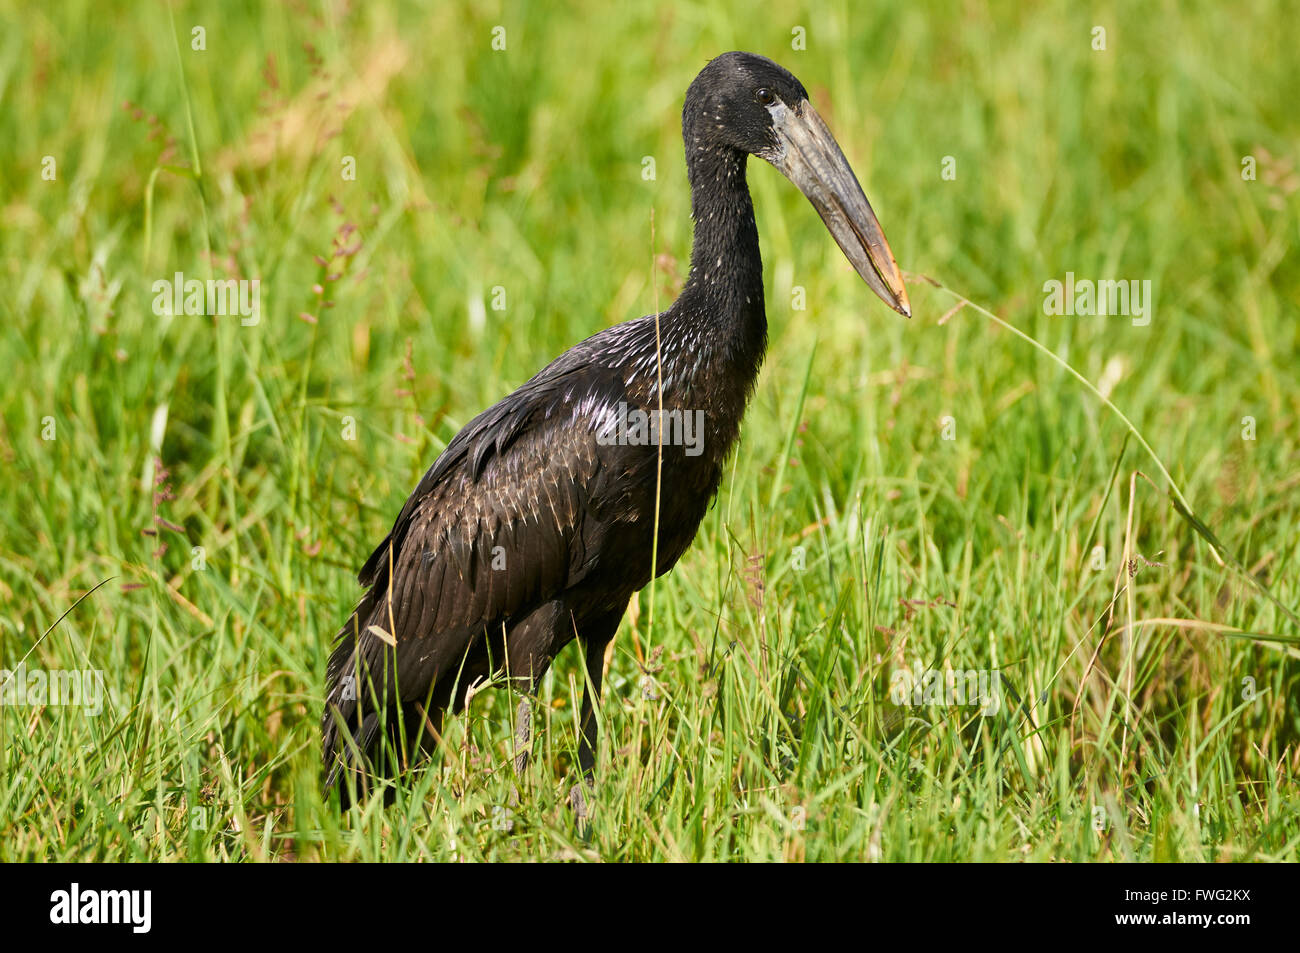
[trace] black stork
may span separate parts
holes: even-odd
[[[580,718],[579,765],[586,779],[593,770],[604,653],[633,594],[675,565],[692,540],[718,486],[764,355],[767,329],[758,234],[745,172],[749,154],[770,162],[806,195],[857,272],[887,305],[910,317],[905,285],[883,232],[848,162],[797,78],[770,59],[734,51],[710,60],[687,90],[682,118],[694,231],[689,278],[668,310],[610,327],[567,350],[518,389],[473,419],[434,461],[357,577],[366,591],[339,635],[327,667],[327,695],[322,725],[327,788],[345,773],[363,790],[378,776],[397,776],[437,742],[443,712],[462,710],[473,687],[497,675],[523,692],[515,768],[523,771],[529,753],[529,695],[558,653],[575,638],[584,650],[587,680]],[[702,423],[689,442],[674,424]],[[647,441],[644,420],[658,424]]]

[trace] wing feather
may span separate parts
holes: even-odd
[[[373,681],[386,704],[424,700],[443,679],[454,678],[486,633],[498,633],[571,588],[596,567],[596,542],[619,516],[604,497],[610,448],[598,445],[589,417],[593,405],[613,406],[627,397],[621,377],[610,369],[587,365],[545,377],[541,375],[473,420],[448,445],[408,499],[388,536],[364,564],[358,579],[370,588],[340,635],[328,666],[328,690],[324,727],[327,761],[338,747],[335,710],[346,724],[360,724],[372,708],[370,690],[344,692],[345,676],[357,670]],[[375,623],[397,639],[390,647],[367,628]],[[384,674],[395,669],[401,680],[394,686]]]

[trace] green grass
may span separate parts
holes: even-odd
[[[1284,3],[976,4],[663,4],[641,10],[531,4],[271,4],[151,4],[0,4],[0,368],[0,656],[4,668],[101,669],[109,695],[102,713],[45,705],[0,707],[0,860],[586,859],[623,860],[1295,860],[1300,858],[1300,624],[1300,400],[1300,174],[1297,170],[1300,23]],[[329,641],[359,594],[353,576],[423,471],[461,425],[575,341],[669,301],[686,268],[691,230],[678,118],[684,88],[709,56],[735,47],[769,54],[800,76],[854,164],[904,270],[933,276],[1039,342],[1101,391],[1150,445],[1058,362],[978,311],[919,279],[910,282],[915,319],[895,316],[853,274],[803,197],[763,162],[750,163],[767,276],[771,347],[738,452],[693,548],[627,615],[610,662],[591,824],[579,831],[568,808],[581,666],[572,648],[545,679],[533,768],[517,793],[509,765],[513,698],[484,691],[389,808],[373,802],[343,816],[320,796],[317,729]],[[188,277],[260,277],[261,320],[154,315],[152,283],[180,271]],[[1044,315],[1043,283],[1066,276],[1151,280],[1153,320]],[[910,667],[999,673],[1003,707],[894,705],[892,673]],[[1223,562],[1171,501],[1163,467],[1223,550]],[[491,50],[493,26],[505,25],[507,50]],[[807,50],[790,49],[795,25],[807,28]],[[1093,26],[1106,26],[1106,51],[1091,49]]]

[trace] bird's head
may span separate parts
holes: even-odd
[[[683,113],[683,129],[687,151],[726,148],[757,156],[775,166],[806,195],[852,265],[877,295],[894,309],[910,317],[910,307],[903,279],[880,225],[840,147],[808,99],[807,91],[795,76],[771,60],[751,53],[729,52],[711,60],[688,88]]]

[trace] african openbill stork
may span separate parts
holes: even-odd
[[[471,685],[497,674],[529,695],[559,651],[575,638],[583,645],[588,683],[580,717],[579,763],[589,778],[598,738],[593,702],[600,694],[604,653],[633,594],[675,565],[692,540],[719,483],[765,352],[766,322],[759,242],[745,171],[749,154],[770,162],[806,195],[857,272],[880,298],[905,316],[911,316],[903,279],[879,225],[844,155],[798,80],[781,66],[756,54],[732,51],[709,62],[687,90],[682,121],[695,228],[689,276],[679,297],[666,311],[610,327],[566,351],[513,393],[472,420],[434,461],[357,577],[366,590],[329,657],[322,732],[327,784],[352,771],[363,788],[371,773],[399,775],[416,755],[436,745],[442,712],[462,709]],[[697,420],[703,411],[702,442],[692,446],[666,439],[674,411]],[[661,425],[654,440],[616,432],[639,410]],[[526,696],[520,707],[519,770],[527,763],[530,707]],[[658,489],[657,549],[653,543]]]

